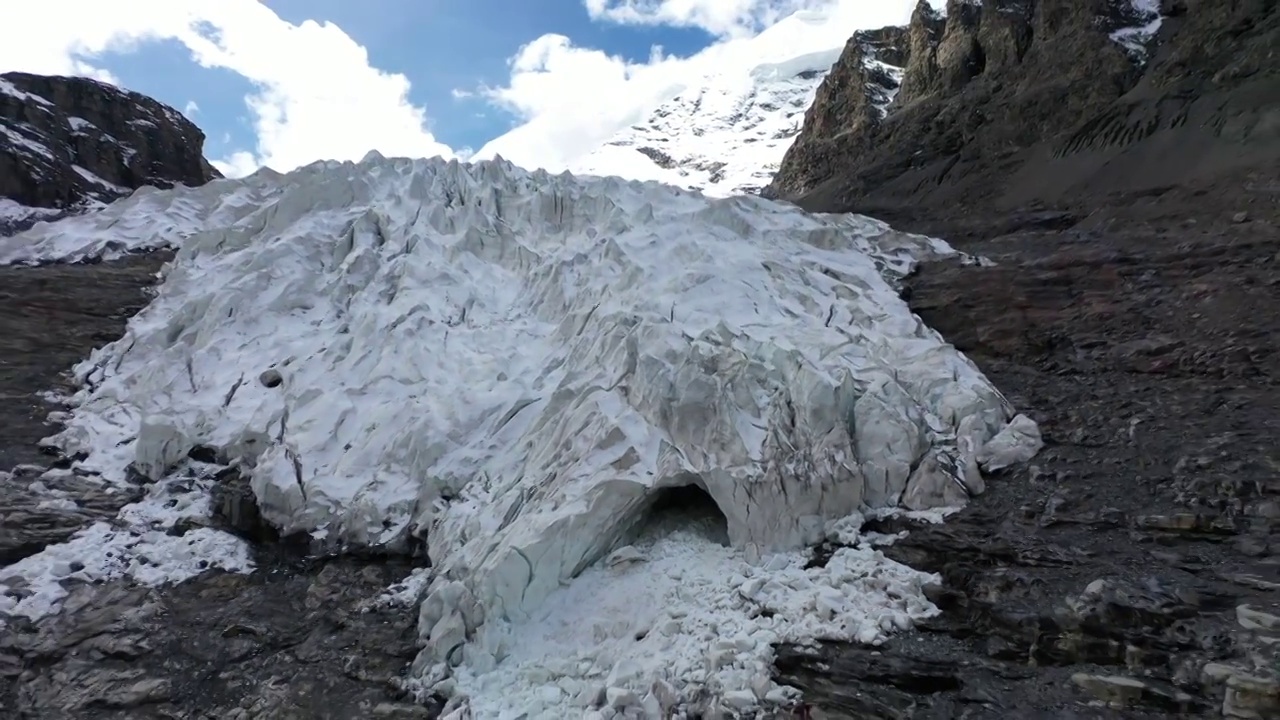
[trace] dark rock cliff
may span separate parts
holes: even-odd
[[[921,0],[905,32],[903,85],[882,118],[867,110],[876,93],[850,78],[866,72],[868,49],[855,35],[819,93],[802,130],[765,195],[790,199],[812,210],[884,213],[1074,206],[1100,194],[1160,189],[1218,173],[1280,165],[1280,4],[1273,0],[1163,0],[1158,17],[1129,0],[949,0],[944,14]]]
[[[833,143],[841,143],[849,151],[867,149],[860,146],[872,138],[902,89],[904,68],[909,64],[911,38],[907,28],[889,27],[855,33],[846,44],[839,60],[819,87],[813,103],[806,112],[802,130],[787,153],[771,187],[763,194],[793,196],[804,190],[817,178],[826,178],[836,173],[846,153],[832,151]]]
[[[202,156],[204,133],[175,110],[149,97],[86,78],[7,73],[0,76],[0,196],[28,208],[68,209],[92,201],[110,202],[142,186],[170,187],[176,184],[199,185],[221,176]]]

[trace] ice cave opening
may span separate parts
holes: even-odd
[[[679,530],[726,547],[730,544],[727,518],[716,502],[705,489],[700,480],[695,477],[682,484],[667,486],[655,489],[642,507],[628,539],[632,542],[659,539]]]

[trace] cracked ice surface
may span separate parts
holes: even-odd
[[[130,322],[126,335],[81,363],[77,410],[58,440],[68,452],[88,452],[84,467],[122,481],[127,466],[157,478],[198,444],[212,445],[248,469],[264,515],[286,532],[302,530],[336,543],[400,545],[424,537],[436,572],[424,608],[424,663],[451,661],[457,640],[474,638],[486,622],[523,622],[538,612],[546,598],[632,536],[657,489],[691,484],[705,490],[725,517],[731,551],[754,558],[819,540],[827,523],[863,509],[900,506],[915,510],[958,505],[981,488],[987,441],[1005,455],[1024,453],[1039,437],[1023,417],[1006,431],[1012,411],[976,367],[911,313],[893,286],[919,259],[955,254],[941,241],[897,232],[861,216],[817,216],[755,197],[714,199],[652,183],[525,172],[500,160],[471,165],[370,156],[360,163],[319,162],[283,176],[269,172],[194,188],[141,192],[92,215],[37,227],[7,247],[35,249],[42,258],[73,257],[172,243],[182,244],[153,303]]]

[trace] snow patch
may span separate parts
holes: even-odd
[[[73,170],[84,179],[114,193],[125,195],[131,192],[129,189],[106,180],[94,173],[78,165],[73,165]]]
[[[1124,0],[1127,4],[1125,16],[1131,18],[1135,24],[1117,29],[1110,34],[1111,39],[1119,44],[1137,61],[1144,62],[1148,59],[1150,44],[1152,40],[1158,33],[1163,23],[1163,17],[1160,12],[1160,0]]]
[[[45,145],[28,137],[6,123],[0,122],[0,134],[4,135],[12,147],[30,154],[39,156],[48,160],[53,160],[54,156],[51,150]]]
[[[12,83],[0,77],[0,93],[14,97],[21,101],[34,103],[48,107],[52,107],[52,103],[45,98],[38,95],[21,90]]]
[[[83,118],[75,116],[69,116],[67,119],[71,128],[74,133],[83,134],[89,129],[97,133],[101,133],[101,130],[93,123]]]
[[[53,208],[29,207],[8,198],[0,198],[0,229],[9,226],[14,226],[39,220],[53,218],[61,214],[64,210]]]

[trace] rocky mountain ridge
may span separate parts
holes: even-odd
[[[819,90],[802,129],[765,194],[793,200],[815,210],[859,210],[883,215],[926,208],[1064,206],[1098,193],[1158,187],[1207,172],[1280,160],[1280,134],[1275,129],[1280,12],[1268,0],[1164,0],[949,0],[943,13],[921,0],[909,22],[903,86],[884,118],[869,110],[875,100],[860,84],[840,80],[865,74],[866,48],[851,42]],[[1126,159],[1124,173],[1106,168],[1120,153],[1142,157]]]
[[[51,219],[76,208],[113,201],[142,186],[170,187],[176,184],[199,185],[221,176],[203,157],[204,132],[176,110],[149,97],[87,78],[50,76],[13,72],[0,75],[0,233],[9,234],[42,219]]]

